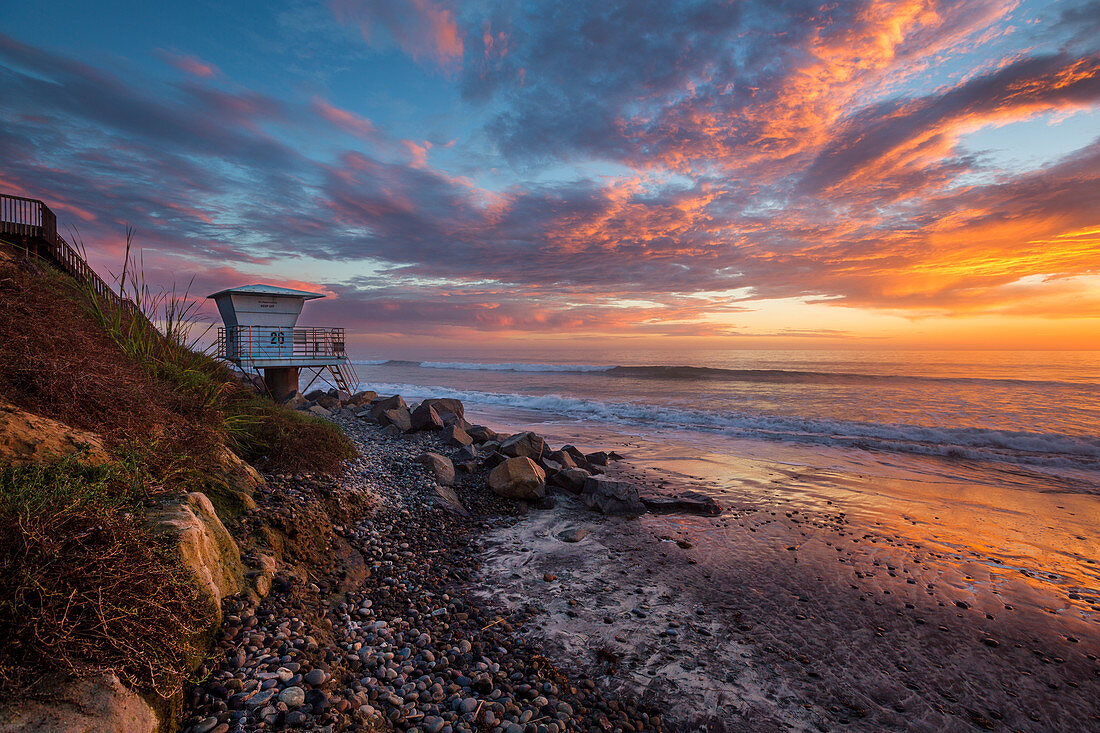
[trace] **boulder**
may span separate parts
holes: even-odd
[[[317,401],[321,397],[327,394],[324,390],[319,389],[315,389],[305,394],[305,399],[309,401]]]
[[[412,428],[411,416],[408,410],[404,408],[396,408],[383,411],[377,418],[379,423],[385,426],[394,425],[403,432],[410,432]]]
[[[421,404],[433,408],[442,416],[446,413],[450,413],[460,418],[464,418],[464,406],[460,400],[451,398],[430,398],[424,400]]]
[[[576,468],[578,465],[572,455],[562,450],[558,450],[550,453],[547,459],[559,464],[563,469],[568,468]]]
[[[630,483],[602,478],[588,477],[585,482],[581,495],[582,501],[589,507],[609,515],[618,515],[637,516],[646,512],[646,508],[641,501],[637,487]]]
[[[529,458],[524,456],[510,458],[494,468],[489,476],[489,485],[494,493],[508,498],[533,500],[540,498],[545,495],[545,473],[542,468]]]
[[[665,495],[646,493],[640,495],[640,499],[648,511],[661,514],[676,513],[691,514],[703,516],[718,516],[721,512],[721,507],[714,499],[699,492],[691,491],[685,491],[672,495]]]
[[[400,437],[404,432],[397,425],[389,424],[381,432],[381,436],[392,439]]]
[[[79,456],[81,461],[93,464],[103,463],[109,459],[101,438],[95,433],[77,429],[55,420],[24,411],[6,402],[0,401],[0,463],[22,464],[39,462],[69,456]]]
[[[481,444],[486,442],[499,440],[499,434],[495,431],[482,425],[471,425],[464,428],[474,441],[476,443]]]
[[[280,403],[293,409],[297,409],[305,404],[307,400],[301,393],[296,390],[292,390]]]
[[[434,488],[435,497],[435,502],[447,511],[463,516],[469,516],[469,512],[459,498],[453,488],[437,484]]]
[[[372,417],[377,420],[384,411],[395,409],[401,409],[408,410],[408,406],[400,395],[394,395],[389,397],[372,400],[370,404],[370,408]]]
[[[308,408],[307,412],[318,417],[328,418],[332,415],[331,411],[319,404],[314,404]]]
[[[545,445],[543,438],[532,432],[523,432],[511,436],[502,442],[500,448],[501,452],[510,457],[528,457],[537,460],[541,458]]]
[[[453,454],[452,459],[457,462],[461,462],[476,461],[479,454],[477,447],[473,444],[462,447]]]
[[[186,495],[181,502],[166,505],[150,510],[148,516],[153,532],[169,541],[175,550],[185,571],[191,575],[217,623],[221,623],[221,599],[244,589],[244,574],[238,547],[219,518],[209,498],[203,493],[193,492]]]
[[[368,406],[374,400],[378,398],[377,392],[367,390],[354,393],[348,401],[349,404],[356,406]]]
[[[598,451],[585,455],[585,459],[589,464],[606,467],[608,464],[608,454],[602,451]]]
[[[492,469],[506,461],[508,458],[496,451],[491,451],[487,452],[483,449],[480,454],[480,461],[482,466],[488,469]]]
[[[340,405],[344,405],[348,404],[351,399],[351,395],[345,391],[339,390],[334,390],[330,392],[331,396],[337,400]]]
[[[411,412],[411,421],[413,430],[441,430],[445,427],[442,419],[437,412],[432,406],[421,403]]]
[[[583,464],[587,464],[588,462],[583,453],[578,449],[572,445],[564,445],[561,450],[564,452],[569,454],[577,465],[583,467]]]
[[[137,693],[127,688],[113,672],[83,679],[75,679],[53,688],[50,694],[12,701],[12,705],[5,705],[3,715],[0,719],[0,733],[153,733],[161,728],[153,708]]]
[[[467,461],[454,463],[456,470],[466,473],[471,474],[476,472],[479,464],[475,461]]]
[[[449,486],[453,484],[455,479],[455,468],[451,460],[444,456],[431,452],[426,452],[417,456],[414,460],[417,463],[426,466],[438,485]]]
[[[442,433],[445,443],[450,446],[459,447],[470,445],[474,442],[472,439],[459,424],[453,424],[444,428]]]
[[[574,494],[580,494],[583,490],[586,482],[591,474],[583,469],[579,468],[566,468],[557,472],[553,477],[552,482],[556,485]]]
[[[341,401],[336,396],[328,394],[322,394],[315,400],[318,405],[330,411],[333,411],[341,406]]]

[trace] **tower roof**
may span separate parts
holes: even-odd
[[[235,293],[265,295],[280,297],[287,297],[300,298],[304,300],[323,298],[324,294],[269,285],[253,284],[226,289],[207,296],[207,298],[216,298],[220,296]]]

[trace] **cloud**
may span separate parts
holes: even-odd
[[[429,59],[443,68],[452,68],[462,60],[464,44],[452,10],[433,0],[331,0],[331,7],[337,19],[342,23],[357,25],[367,41],[377,41],[380,32],[386,34],[406,53],[417,60]]]

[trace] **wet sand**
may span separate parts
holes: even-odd
[[[1100,554],[1097,541],[1100,501],[1087,493],[1041,493],[1015,485],[1011,473],[976,482],[969,468],[911,462],[895,468],[872,456],[794,460],[772,446],[761,446],[754,457],[677,455],[675,442],[622,439],[618,445],[602,437],[601,446],[627,453],[627,467],[614,469],[647,484],[702,489],[718,497],[726,509],[720,517],[647,516],[634,520],[602,517],[569,500],[490,535],[481,577],[493,598],[514,608],[530,605],[541,610],[530,632],[560,664],[604,672],[610,687],[623,687],[669,705],[666,720],[682,727],[733,730],[982,730],[1073,731],[1100,729]],[[557,536],[567,527],[586,527],[592,533],[574,544]],[[586,436],[538,425],[554,442]]]

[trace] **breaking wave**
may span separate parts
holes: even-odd
[[[405,384],[373,384],[373,388],[384,394],[400,393],[407,398],[428,397],[449,397],[476,404],[505,406],[539,410],[566,417],[635,426],[650,429],[672,429],[723,434],[732,437],[790,442],[1040,466],[1100,470],[1100,438],[975,428],[950,428],[835,420],[831,419],[675,408],[636,403],[583,400],[559,395],[535,395],[461,390]]]
[[[1013,384],[1040,387],[1065,387],[1078,388],[1095,386],[1087,382],[1070,382],[1006,378],[868,374],[864,373],[773,369],[736,369],[690,366],[637,366],[574,364],[447,362],[396,360],[355,360],[358,365],[469,371],[590,374],[614,377],[646,379],[689,380],[712,380],[738,382],[804,384],[889,383],[939,383],[1005,385]]]

